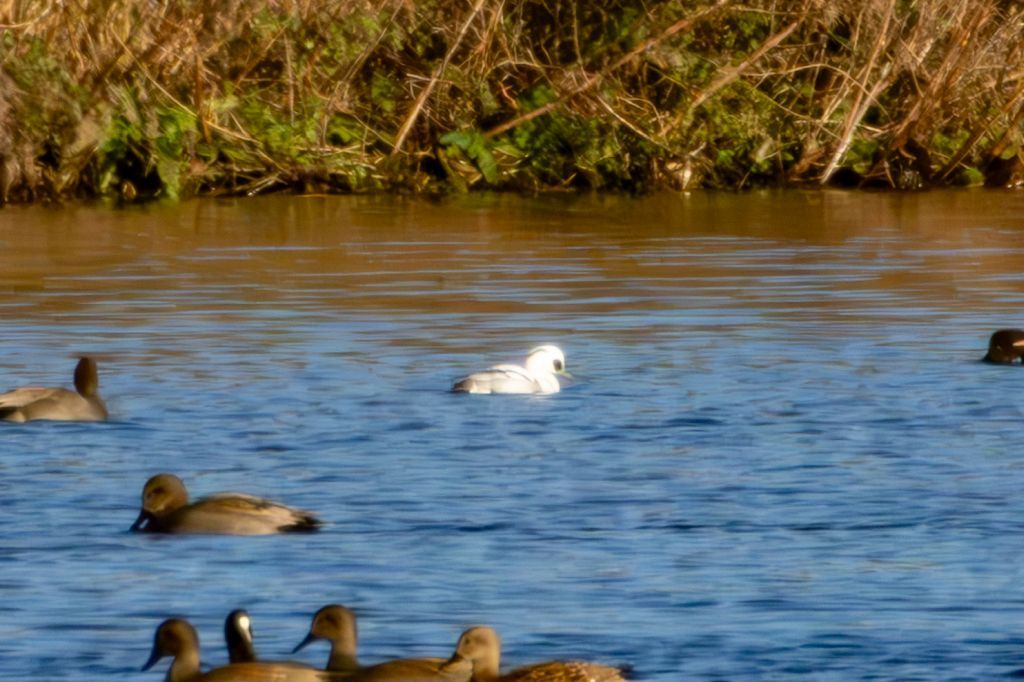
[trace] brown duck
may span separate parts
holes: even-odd
[[[454,658],[460,657],[473,663],[472,682],[624,682],[625,678],[619,669],[593,663],[574,661],[554,661],[528,665],[514,670],[503,675],[499,673],[501,648],[500,638],[492,628],[479,626],[466,630],[460,637]]]
[[[143,487],[141,512],[130,530],[157,533],[193,533],[251,535],[272,534],[282,532],[309,532],[319,529],[320,521],[310,513],[298,510],[261,498],[240,493],[217,493],[189,503],[188,493],[182,481],[173,474],[163,473],[151,477]]]
[[[990,338],[988,351],[982,360],[986,362],[1004,364],[1011,364],[1015,362],[1024,362],[1024,330],[1014,329],[1005,329],[994,332]]]
[[[298,663],[270,663],[254,662],[234,663],[205,672],[200,672],[200,654],[198,637],[195,630],[187,621],[179,619],[167,619],[157,629],[150,658],[143,667],[143,671],[148,670],[166,655],[174,658],[165,678],[165,682],[319,682],[333,679],[326,673]]]
[[[357,635],[355,614],[344,606],[333,604],[322,608],[314,615],[309,632],[304,640],[295,647],[293,654],[314,641],[323,639],[330,642],[331,649],[326,670],[330,672],[333,679],[349,682],[469,682],[472,674],[472,666],[469,661],[441,658],[397,659],[370,666],[360,666],[357,656]]]
[[[102,421],[107,419],[108,413],[105,404],[98,394],[98,374],[95,360],[84,356],[79,361],[74,372],[75,392],[62,388],[21,387],[0,395],[0,420],[15,422],[25,422],[33,420],[81,421]]]

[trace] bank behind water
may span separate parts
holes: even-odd
[[[1022,12],[1019,4],[993,1],[925,0],[917,3],[792,0],[746,3],[673,0],[648,6],[617,0],[605,3],[400,0],[342,2],[234,0],[216,7],[193,0],[171,3],[119,0],[103,3],[59,3],[25,0],[0,7],[0,198],[5,202],[110,195],[126,200],[213,193],[252,194],[280,190],[347,192],[400,191],[436,193],[483,188],[525,191],[590,188],[638,192],[668,188],[729,187],[787,183],[911,188],[949,184],[1019,185],[1024,98]]]

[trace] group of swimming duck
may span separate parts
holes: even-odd
[[[300,682],[327,680],[354,682],[619,682],[624,679],[619,669],[592,663],[556,661],[532,665],[499,674],[501,644],[496,631],[480,625],[463,631],[450,658],[397,659],[369,666],[358,664],[355,614],[349,608],[331,604],[316,612],[307,637],[294,648],[293,653],[317,639],[329,640],[331,649],[326,669],[317,669],[300,663],[258,661],[254,652],[250,616],[241,610],[230,613],[224,625],[230,664],[201,673],[198,634],[185,619],[167,619],[157,629],[150,658],[142,669],[147,671],[165,656],[174,658],[165,678],[166,682],[228,682],[251,681]],[[183,481],[171,473],[161,473],[149,478],[143,489],[140,513],[131,530],[156,533],[202,533],[248,535],[316,531],[322,524],[313,514],[258,497],[239,493],[216,493],[191,502]],[[107,419],[108,410],[98,392],[98,374],[95,360],[83,356],[74,371],[74,392],[63,388],[22,387],[0,395],[0,420],[14,422],[37,420],[100,421]],[[532,348],[523,366],[502,364],[463,377],[454,383],[452,391],[482,394],[496,393],[549,394],[560,391],[559,376],[568,376],[564,353],[554,345]],[[1004,329],[992,334],[984,361],[1005,364],[1024,362],[1024,330]]]
[[[592,663],[557,661],[535,664],[500,674],[501,644],[496,631],[479,625],[461,633],[452,656],[445,658],[397,659],[365,667],[358,663],[355,613],[341,605],[327,605],[315,614],[308,634],[292,653],[321,638],[330,642],[331,650],[326,669],[317,669],[301,663],[258,661],[254,652],[250,618],[245,611],[233,611],[224,625],[230,664],[202,673],[197,631],[185,620],[173,618],[163,621],[155,632],[152,653],[143,670],[151,669],[162,657],[173,657],[165,682],[302,682],[321,680],[356,682],[620,682],[625,679],[619,669]],[[254,496],[234,492],[213,494],[190,502],[184,482],[172,473],[161,473],[151,477],[143,488],[140,513],[130,530],[142,532],[179,534],[186,533],[249,535],[316,531],[322,524],[313,514]],[[108,418],[107,407],[99,395],[98,368],[93,358],[81,357],[74,372],[74,392],[63,388],[22,387],[0,395],[0,420],[14,422],[38,420],[101,421]],[[500,364],[457,380],[451,389],[456,392],[485,394],[492,393],[549,394],[560,391],[559,376],[568,376],[564,353],[556,346],[546,345],[531,349],[523,366]]]
[[[453,654],[446,658],[418,658],[396,659],[369,666],[360,665],[357,655],[357,635],[355,613],[343,606],[331,603],[314,614],[308,634],[293,650],[293,654],[316,640],[328,640],[331,648],[326,668],[320,669],[291,661],[273,662],[256,660],[250,617],[244,610],[233,610],[226,618],[224,630],[230,663],[202,675],[199,668],[200,655],[197,632],[186,620],[166,619],[157,630],[151,655],[142,670],[147,670],[163,657],[170,656],[174,659],[166,678],[167,682],[238,682],[242,681],[309,682],[329,681],[344,682],[622,682],[620,670],[602,665],[580,662],[547,662],[522,667],[502,675],[499,671],[501,650],[500,638],[492,628],[481,626],[470,627],[460,635]]]
[[[99,382],[96,362],[90,357],[81,357],[75,369],[73,381],[75,392],[64,388],[22,387],[0,394],[0,421],[21,422],[36,420],[80,421],[102,421],[108,418],[108,411],[98,392]],[[466,376],[455,382],[451,391],[480,394],[550,394],[561,391],[558,376],[571,377],[566,369],[564,352],[555,345],[541,345],[530,351],[523,366],[501,364]]]

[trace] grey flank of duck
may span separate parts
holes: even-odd
[[[205,672],[200,672],[200,652],[198,636],[194,628],[187,621],[179,619],[169,619],[160,624],[156,632],[150,657],[143,667],[143,671],[150,670],[162,657],[171,656],[173,660],[165,677],[165,682],[319,682],[332,679],[326,672],[296,663],[270,663],[254,662],[234,663]]]
[[[486,370],[471,374],[456,381],[451,389],[455,392],[479,394],[547,394],[558,393],[561,388],[558,376],[572,377],[566,370],[566,363],[563,351],[555,345],[543,345],[534,348],[529,352],[523,366],[508,364],[495,365]]]
[[[98,394],[98,373],[95,361],[88,357],[82,357],[78,362],[74,372],[75,392],[62,388],[24,387],[15,389],[0,395],[0,420],[15,422],[25,422],[35,420],[75,421],[102,421],[107,419],[108,413],[105,404]]]
[[[455,655],[473,662],[472,682],[624,682],[625,677],[619,669],[594,663],[575,661],[552,661],[524,666],[500,675],[501,641],[494,629],[483,626],[476,626],[465,631],[460,638]]]
[[[1004,329],[995,332],[991,335],[987,354],[983,357],[983,361],[1000,364],[1011,364],[1017,362],[1024,362],[1024,330],[1014,329]]]
[[[233,492],[213,494],[190,503],[187,491],[182,481],[174,474],[162,473],[150,478],[144,486],[140,513],[130,530],[154,533],[192,533],[250,535],[261,535],[288,532],[308,532],[317,530],[321,524],[317,518],[308,512],[297,510],[263,498]]]
[[[226,618],[224,625],[224,634],[230,662],[235,663],[256,661],[251,623],[251,619],[247,611],[239,608],[230,612]]]
[[[453,663],[442,658],[396,659],[369,666],[363,666],[358,663],[356,619],[352,610],[340,605],[332,604],[319,609],[314,616],[307,637],[294,648],[293,653],[318,640],[330,641],[331,648],[326,670],[331,672],[335,679],[341,679],[347,682],[469,682],[472,671],[471,665],[458,661]]]

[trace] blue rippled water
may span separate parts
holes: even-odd
[[[359,613],[361,659],[449,654],[463,627],[486,622],[502,633],[506,666],[554,658],[579,658],[632,666],[641,680],[986,680],[1024,670],[1024,414],[1024,369],[978,363],[992,329],[1024,325],[1024,194],[979,192],[873,194],[791,192],[628,198],[560,197],[473,197],[436,202],[389,198],[262,198],[125,209],[5,209],[0,214],[0,386],[69,383],[75,353],[95,354],[113,420],[104,424],[0,424],[0,678],[14,680],[160,680],[166,664],[141,674],[157,623],[172,615],[186,617],[200,630],[204,663],[223,664],[222,618],[234,607],[249,609],[260,654],[281,659],[304,637],[313,611],[329,602],[349,604]],[[145,479],[160,470],[178,473],[195,494],[241,489],[315,511],[328,522],[321,534],[262,538],[141,536],[129,533]],[[496,362],[514,360],[542,341],[561,344],[577,380],[556,396],[476,397],[446,392],[457,375]],[[318,665],[326,662],[326,645],[312,645],[294,657]]]

